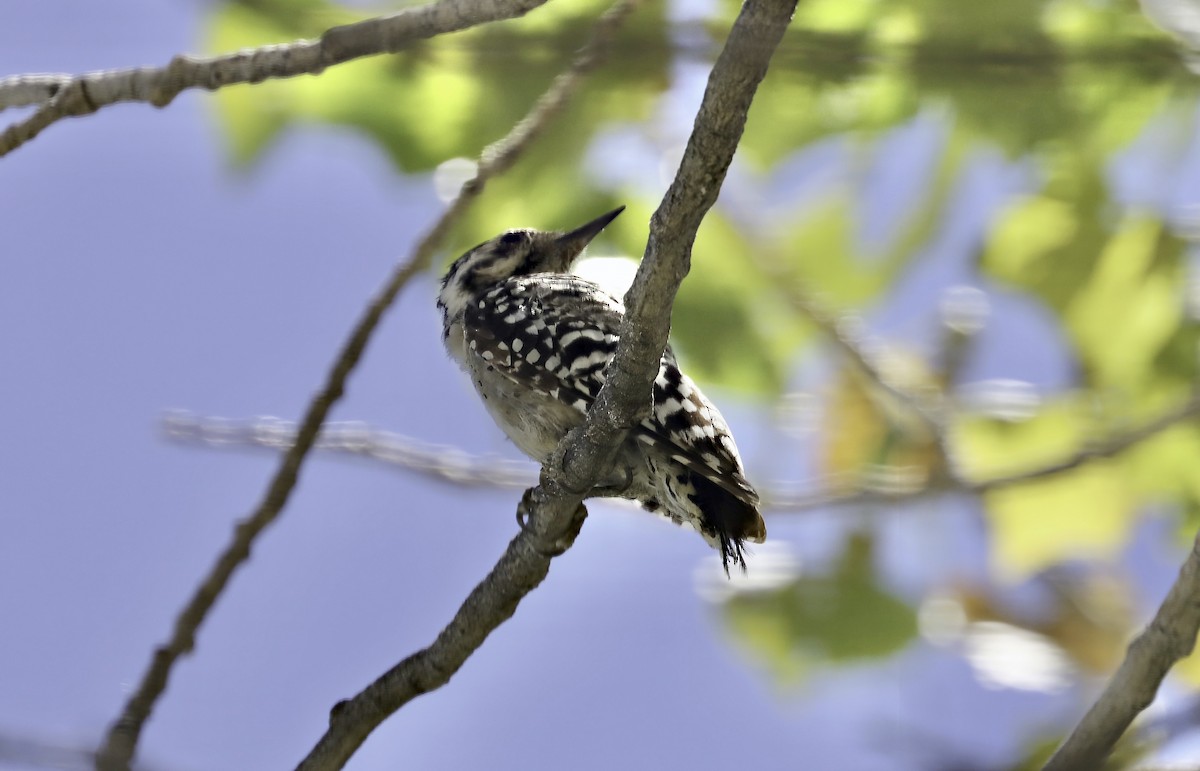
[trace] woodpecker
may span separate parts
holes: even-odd
[[[587,244],[625,208],[620,207],[568,232],[514,229],[476,246],[455,260],[442,280],[437,305],[442,314],[444,344],[451,357],[465,370],[493,419],[517,447],[538,463],[546,464],[562,438],[581,422],[603,385],[607,367],[616,350],[624,309],[622,303],[593,283],[568,272]],[[620,448],[613,479],[602,480],[596,492],[636,500],[647,510],[665,515],[677,524],[691,524],[720,554],[727,574],[731,562],[745,570],[744,541],[762,543],[766,536],[757,493],[747,480],[735,442],[721,413],[680,369],[669,345],[663,354],[653,389],[652,414],[632,430]]]

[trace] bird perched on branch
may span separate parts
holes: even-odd
[[[524,453],[545,465],[564,436],[581,422],[605,381],[606,369],[617,348],[624,309],[621,303],[591,282],[568,273],[571,265],[591,240],[625,208],[621,207],[566,233],[526,229],[510,230],[459,256],[443,278],[437,304],[443,315],[443,338],[447,350],[469,376],[495,422]],[[761,543],[766,536],[757,494],[745,478],[742,462],[730,431],[718,410],[679,368],[670,346],[666,347],[654,385],[652,413],[630,432],[619,452],[613,477],[602,481],[597,492],[637,500],[646,509],[694,526],[721,555],[727,573],[730,562],[745,568],[743,542]]]

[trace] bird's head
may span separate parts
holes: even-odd
[[[543,273],[565,273],[591,240],[624,210],[622,206],[568,232],[525,229],[510,230],[474,247],[456,260],[443,278],[438,303],[448,318],[456,318],[470,299],[495,284],[508,278]]]

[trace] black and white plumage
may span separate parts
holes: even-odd
[[[544,464],[569,430],[580,424],[604,382],[607,365],[616,351],[624,306],[593,283],[566,272],[590,240],[622,211],[622,207],[568,233],[513,229],[472,249],[455,261],[443,279],[437,304],[443,315],[443,338],[448,351],[468,374],[494,420],[523,453]],[[654,385],[652,414],[631,432],[620,451],[613,479],[600,484],[680,523],[691,523],[720,552],[727,570],[730,562],[744,566],[743,542],[761,543],[766,536],[757,494],[746,478],[736,446],[722,415],[680,369],[668,345]]]

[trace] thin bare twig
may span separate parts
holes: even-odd
[[[316,40],[298,40],[288,44],[264,46],[209,58],[178,55],[165,67],[101,71],[70,77],[40,74],[17,76],[0,79],[0,109],[17,105],[42,104],[33,114],[7,128],[0,136],[0,157],[20,147],[62,118],[87,115],[114,103],[136,101],[163,108],[185,89],[200,88],[212,91],[236,83],[256,83],[268,79],[320,73],[327,67],[365,56],[394,53],[419,40],[489,22],[518,17],[545,3],[547,0],[440,0],[430,4],[329,29]]]
[[[406,435],[380,430],[361,422],[327,423],[323,425],[313,446],[314,450],[365,457],[392,466],[425,475],[433,479],[457,486],[526,489],[537,480],[537,466],[530,461],[513,460],[496,454],[475,455],[453,446],[430,444]],[[254,447],[279,451],[286,450],[294,444],[298,426],[293,422],[270,417],[241,420],[196,416],[174,411],[163,419],[163,431],[169,439],[183,443],[200,443],[218,447]]]
[[[985,493],[994,489],[1027,483],[1072,470],[1094,460],[1111,458],[1169,428],[1200,415],[1200,394],[1139,425],[1055,462],[1023,471],[974,481],[960,478],[952,482],[895,488],[859,486],[848,490],[846,484],[833,484],[829,478],[810,481],[777,481],[760,484],[764,505],[777,515],[838,506],[875,506],[896,504],[945,492]],[[475,455],[455,446],[432,445],[402,434],[381,430],[359,421],[325,425],[313,448],[318,450],[367,457],[389,465],[402,467],[459,486],[485,486],[501,488],[525,488],[535,476],[535,466],[529,462],[513,460],[497,455]],[[257,447],[283,451],[293,445],[297,429],[296,424],[274,418],[240,419],[195,416],[177,412],[164,417],[164,430],[171,440],[223,447]]]
[[[430,646],[407,657],[354,697],[338,704],[332,712],[329,728],[299,768],[303,769],[339,769],[377,725],[413,698],[444,685],[496,627],[511,617],[521,599],[545,578],[551,558],[569,547],[581,523],[583,493],[611,469],[617,448],[627,431],[649,407],[649,393],[666,342],[673,298],[689,267],[691,246],[701,219],[714,202],[743,130],[748,107],[795,7],[795,0],[747,0],[712,71],[679,172],[651,221],[650,238],[638,274],[626,298],[627,314],[622,324],[620,342],[604,386],[581,427],[569,433],[543,471],[541,485],[527,492],[521,506],[530,516],[529,524],[514,538],[492,571],[468,596],[453,619]]]
[[[36,74],[0,78],[0,111],[9,108],[40,104],[53,98],[59,91],[73,80],[73,75],[58,73],[42,73]]]
[[[134,753],[142,729],[160,695],[164,692],[173,663],[193,648],[195,634],[237,568],[248,558],[252,541],[278,516],[294,489],[301,466],[315,442],[327,414],[343,394],[348,379],[382,317],[411,277],[427,268],[438,245],[492,177],[511,167],[558,113],[577,89],[580,78],[597,64],[604,45],[615,30],[615,21],[598,28],[595,38],[568,70],[555,81],[526,117],[503,138],[484,150],[474,178],[464,184],[457,198],[422,239],[405,263],[399,264],[359,320],[340,351],[324,385],[307,409],[293,444],[284,457],[263,498],[252,514],[236,526],[232,541],[221,554],[178,617],[169,640],[157,649],[145,674],[106,736],[105,742],[97,754],[98,769],[126,769]]]
[[[1200,416],[1200,391],[1181,404],[1142,424],[1105,441],[1096,443],[1058,462],[1026,471],[991,478],[968,484],[966,488],[973,492],[982,493],[994,488],[1032,481],[1074,469],[1093,460],[1109,458],[1175,425]]]

